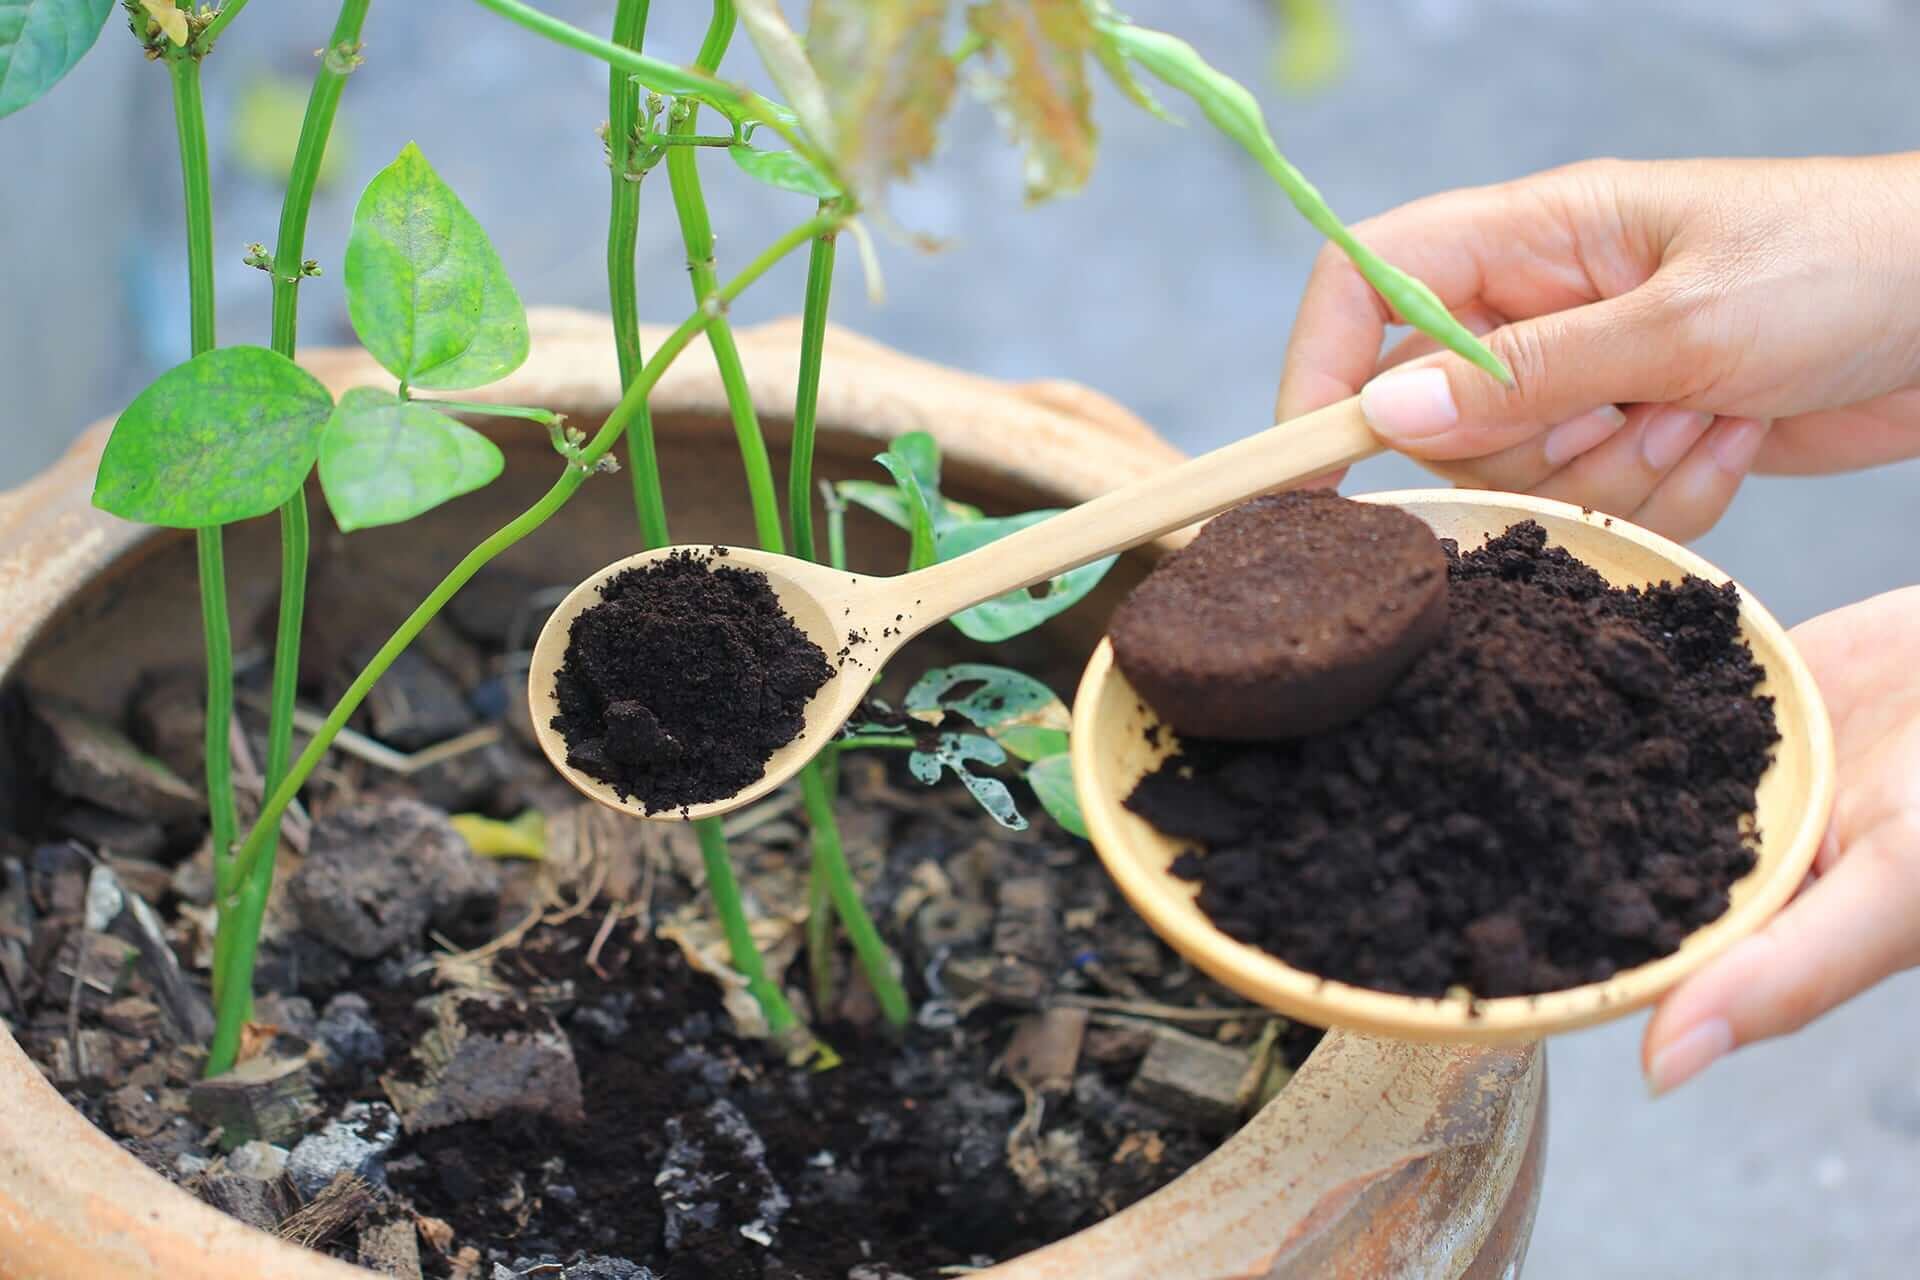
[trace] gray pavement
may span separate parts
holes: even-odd
[[[1137,19],[1176,30],[1260,91],[1282,145],[1349,219],[1446,187],[1493,181],[1591,155],[1866,153],[1910,147],[1920,115],[1920,7],[1900,0],[1612,0],[1370,0],[1345,4],[1352,61],[1336,85],[1292,99],[1267,79],[1275,24],[1258,0],[1133,0]],[[938,257],[885,249],[892,301],[875,309],[844,274],[835,319],[920,355],[998,376],[1071,376],[1113,394],[1188,449],[1204,448],[1266,423],[1279,356],[1316,242],[1254,169],[1202,127],[1172,130],[1107,97],[1101,170],[1084,196],[1034,211],[1022,208],[1019,170],[982,107],[968,106],[938,168],[897,197],[899,219],[954,242]],[[1743,1054],[1674,1098],[1648,1103],[1634,1061],[1637,1022],[1565,1038],[1552,1048],[1554,1147],[1529,1275],[1548,1277],[1888,1278],[1920,1275],[1920,977],[1907,976],[1784,1043]],[[51,458],[80,425],[113,409],[185,346],[176,175],[164,83],[110,26],[102,48],[54,96],[0,125],[0,485],[17,483]],[[491,233],[529,300],[600,306],[605,179],[591,127],[604,116],[604,76],[571,55],[537,46],[462,0],[382,0],[368,25],[368,64],[350,85],[342,118],[347,172],[316,206],[310,250],[331,272],[307,287],[306,341],[348,339],[337,267],[354,196],[372,171],[414,138]],[[1850,477],[1752,482],[1703,547],[1790,622],[1920,578],[1920,463]],[[264,335],[265,281],[238,262],[247,241],[271,239],[279,199],[273,180],[238,163],[229,145],[238,91],[255,75],[304,76],[328,26],[327,5],[250,12],[207,68],[216,155],[222,337],[257,341]],[[709,166],[721,255],[733,261],[805,211],[736,177],[724,163]],[[686,291],[664,190],[648,188],[642,274],[647,319],[677,320]],[[656,0],[655,51],[684,58],[698,41],[702,4]],[[779,272],[737,309],[748,321],[798,310],[798,267]],[[1386,460],[1360,468],[1356,489],[1424,482],[1410,464]],[[611,0],[545,0],[551,12],[604,29]]]

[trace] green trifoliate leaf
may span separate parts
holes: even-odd
[[[372,180],[356,208],[344,266],[350,319],[365,348],[394,376],[415,387],[465,390],[495,381],[518,368],[528,354],[528,333],[523,307],[485,233],[454,193],[434,172],[416,145],[409,143],[397,159]]]
[[[1078,799],[1073,780],[1070,755],[1056,754],[1034,763],[1026,772],[1025,778],[1044,808],[1064,830],[1084,839],[1089,837],[1084,815]]]
[[[1084,599],[1117,560],[1117,556],[1108,556],[1064,573],[1033,589],[1011,592],[954,616],[953,625],[969,638],[988,643],[997,643],[1035,628]],[[1057,510],[1041,510],[1010,517],[952,525],[939,531],[936,543],[936,559],[942,561],[951,560],[1058,514]]]
[[[841,193],[829,178],[802,156],[791,151],[760,151],[741,143],[728,148],[730,156],[745,173],[766,185],[824,200],[838,197]]]
[[[36,101],[75,66],[96,41],[116,0],[0,0],[0,118]]]
[[[176,528],[207,527],[267,514],[298,491],[313,466],[319,437],[333,408],[331,396],[319,381],[285,357],[264,348],[241,346],[211,350],[161,375],[128,406],[116,423],[101,460],[93,498],[95,506],[127,519]]]
[[[406,402],[389,392],[358,387],[344,394],[322,436],[319,454],[319,476],[328,504],[343,531],[402,522],[492,481],[503,470],[504,460],[499,448],[479,432],[419,402]]]

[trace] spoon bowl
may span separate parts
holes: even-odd
[[[1176,740],[1128,685],[1103,641],[1085,670],[1074,704],[1071,747],[1074,780],[1093,844],[1128,901],[1171,946],[1209,975],[1250,1000],[1305,1022],[1413,1040],[1491,1042],[1527,1040],[1614,1018],[1647,1005],[1740,939],[1754,932],[1791,899],[1809,871],[1827,828],[1835,787],[1834,747],[1828,718],[1812,674],[1780,624],[1742,588],[1740,631],[1767,675],[1758,692],[1773,699],[1780,742],[1757,791],[1757,866],[1731,889],[1729,910],[1688,936],[1676,952],[1595,983],[1539,995],[1489,999],[1405,996],[1323,979],[1218,931],[1196,903],[1197,885],[1171,875],[1170,865],[1185,848],[1124,807],[1139,780],[1178,748]],[[1692,575],[1720,584],[1729,576],[1690,551],[1624,521],[1548,499],[1467,490],[1433,489],[1362,495],[1358,500],[1395,505],[1425,520],[1437,535],[1471,549],[1523,519],[1540,522],[1549,537],[1618,586],[1642,586]]]
[[[925,627],[908,615],[925,616],[909,599],[901,599],[897,619],[878,624],[874,612],[875,585],[901,582],[905,579],[867,578],[803,560],[747,548],[702,546],[658,548],[614,561],[578,585],[556,607],[541,630],[532,653],[528,693],[534,733],[544,753],[563,777],[586,797],[636,817],[693,820],[723,814],[765,796],[797,773],[832,737],[857,708],[870,687],[872,676],[899,645]],[[559,712],[555,678],[565,658],[573,618],[601,600],[600,589],[618,574],[680,551],[710,559],[714,567],[734,566],[765,574],[782,607],[803,633],[821,647],[835,671],[808,705],[806,723],[799,735],[771,755],[761,779],[731,796],[700,804],[655,810],[617,793],[611,785],[568,764],[567,743],[551,722]]]

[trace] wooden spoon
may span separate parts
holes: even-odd
[[[1490,999],[1410,997],[1357,987],[1302,971],[1217,930],[1196,903],[1197,884],[1174,877],[1168,868],[1185,847],[1125,808],[1124,802],[1141,778],[1178,747],[1174,737],[1129,686],[1104,641],[1088,664],[1074,702],[1071,747],[1075,786],[1094,845],[1125,896],[1164,940],[1210,976],[1255,1002],[1307,1022],[1414,1040],[1490,1042],[1524,1040],[1621,1016],[1649,1003],[1774,915],[1802,884],[1826,831],[1835,788],[1834,748],[1828,717],[1812,675],[1783,627],[1742,588],[1740,622],[1742,635],[1767,673],[1758,693],[1773,698],[1780,743],[1757,791],[1757,866],[1733,887],[1727,912],[1687,937],[1677,952],[1598,982],[1540,995]],[[1728,575],[1690,551],[1628,522],[1551,500],[1500,493],[1437,489],[1360,495],[1357,500],[1398,505],[1469,550],[1523,519],[1543,524],[1553,545],[1564,547],[1616,586],[1642,586],[1692,575],[1720,584]]]
[[[1361,416],[1357,399],[1351,399],[1274,427],[1071,509],[968,554],[911,574],[869,578],[789,557],[743,548],[726,548],[724,563],[765,572],[784,609],[825,654],[848,656],[810,703],[802,733],[772,755],[761,778],[728,798],[655,812],[617,795],[610,785],[569,766],[565,741],[550,723],[556,714],[555,683],[575,616],[600,600],[599,587],[618,572],[684,549],[705,554],[711,547],[655,549],[611,564],[575,588],[547,619],[532,653],[528,694],[534,731],[546,756],[572,785],[591,799],[638,817],[693,820],[729,812],[768,793],[796,773],[835,735],[868,693],[872,674],[919,632],[968,608],[1207,518],[1247,499],[1357,462],[1382,450]]]

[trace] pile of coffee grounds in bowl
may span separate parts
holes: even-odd
[[[551,722],[568,746],[568,765],[610,785],[620,795],[656,812],[724,799],[760,778],[771,755],[799,735],[810,698],[835,674],[824,653],[786,613],[765,574],[684,550],[619,572],[600,588],[601,599],[574,618],[555,690],[559,713]]]
[[[1167,835],[1194,843],[1173,871],[1199,883],[1198,904],[1221,930],[1309,973],[1388,992],[1438,997],[1460,986],[1481,997],[1525,995],[1577,987],[1673,952],[1688,934],[1726,911],[1730,887],[1754,866],[1751,812],[1777,736],[1771,699],[1755,693],[1765,675],[1738,631],[1738,589],[1693,578],[1643,589],[1615,588],[1526,521],[1466,554],[1447,542],[1448,610],[1445,628],[1375,705],[1344,725],[1309,737],[1260,743],[1189,738],[1132,792],[1127,805]]]

